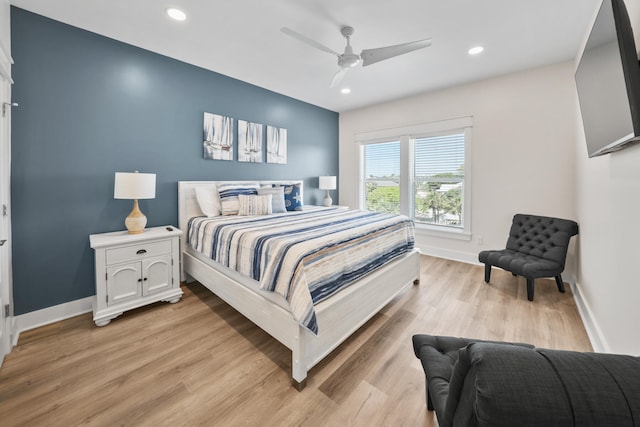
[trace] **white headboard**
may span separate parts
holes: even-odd
[[[253,183],[257,182],[261,185],[279,184],[284,185],[299,184],[301,189],[301,196],[303,196],[303,180],[291,180],[241,181],[234,180],[232,181],[178,181],[178,226],[186,236],[189,219],[196,216],[202,216],[203,214],[199,207],[195,193],[195,188],[200,187],[228,183]]]

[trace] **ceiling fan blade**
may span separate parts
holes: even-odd
[[[317,49],[334,55],[339,57],[340,54],[327,47],[322,44],[303,35],[291,29],[286,27],[282,27],[281,32],[290,36]]]
[[[370,49],[366,49],[362,51],[361,56],[363,62],[362,66],[367,66],[393,57],[407,53],[430,46],[432,42],[432,39],[426,39],[417,41],[392,46]]]
[[[341,68],[334,76],[334,77],[330,85],[331,88],[338,86],[341,82],[346,74],[348,72],[349,68]]]

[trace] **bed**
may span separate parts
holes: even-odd
[[[292,381],[298,390],[302,390],[306,384],[307,372],[394,298],[412,284],[419,284],[419,252],[415,249],[408,249],[406,253],[396,256],[388,262],[356,280],[330,297],[313,305],[313,317],[318,327],[316,331],[294,314],[290,302],[282,295],[261,289],[260,282],[212,260],[209,255],[197,250],[189,244],[189,225],[192,218],[197,218],[192,222],[201,221],[203,214],[196,198],[196,189],[226,183],[223,181],[179,181],[178,186],[179,226],[186,236],[181,242],[181,277],[183,281],[196,280],[292,351]],[[302,188],[302,181],[261,181],[258,185],[267,186],[275,184],[297,184]],[[326,215],[337,213],[328,208]],[[315,208],[305,208],[311,211]]]

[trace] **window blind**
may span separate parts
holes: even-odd
[[[371,211],[391,213],[400,213],[400,142],[398,141],[387,142],[363,145],[364,155],[364,186],[365,208]]]
[[[463,133],[415,139],[414,144],[414,210],[415,221],[431,224],[463,227],[462,218],[462,203],[464,180],[464,163],[465,141]]]

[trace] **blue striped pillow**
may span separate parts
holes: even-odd
[[[239,195],[257,195],[257,191],[259,187],[258,182],[254,183],[232,183],[218,184],[217,187],[221,204],[222,215],[238,215],[239,207]]]

